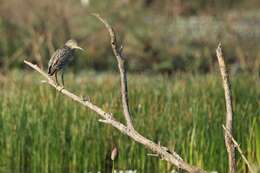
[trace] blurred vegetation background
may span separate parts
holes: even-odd
[[[94,12],[99,13],[111,23],[117,32],[124,47],[124,53],[129,57],[128,66],[131,72],[171,73],[178,71],[182,72],[203,73],[212,72],[216,64],[215,51],[216,45],[221,41],[224,45],[226,56],[233,72],[246,72],[259,74],[260,60],[260,48],[259,44],[260,36],[260,1],[256,0],[199,0],[195,1],[173,0],[70,0],[27,0],[23,1],[17,0],[0,0],[0,67],[2,75],[14,68],[24,68],[23,59],[29,59],[46,68],[49,59],[54,50],[62,46],[67,39],[72,38],[78,39],[80,45],[87,50],[87,54],[78,52],[73,67],[74,71],[89,69],[97,71],[115,70],[115,61],[109,44],[107,32],[101,24],[90,14]]]
[[[122,121],[118,76],[112,71],[117,71],[117,64],[112,52],[107,31],[104,27],[91,13],[98,13],[110,22],[118,34],[119,40],[124,47],[124,52],[128,59],[128,70],[134,74],[129,74],[129,98],[135,127],[149,138],[160,142],[181,154],[184,160],[207,170],[215,170],[221,173],[227,171],[227,157],[221,125],[224,121],[225,109],[224,95],[220,75],[213,72],[218,71],[215,50],[219,42],[223,43],[226,58],[232,74],[232,89],[234,96],[234,134],[250,163],[259,171],[260,159],[260,118],[259,114],[260,96],[259,84],[260,66],[260,0],[200,0],[194,1],[174,0],[0,0],[0,172],[18,172],[22,173],[55,172],[111,172],[110,152],[113,145],[118,144],[120,155],[115,168],[122,170],[134,169],[140,172],[159,173],[173,171],[174,167],[154,157],[147,157],[148,151],[144,147],[115,131],[112,127],[97,123],[97,118],[94,113],[80,107],[49,88],[40,84],[38,74],[28,74],[22,60],[27,59],[46,69],[51,54],[58,48],[62,47],[68,39],[75,38],[88,53],[77,51],[73,64],[68,70],[74,71],[68,75],[66,87],[80,95],[89,95],[92,101],[107,111],[111,112]],[[238,173],[244,173],[249,171],[238,154]],[[88,75],[79,72],[90,71]]]

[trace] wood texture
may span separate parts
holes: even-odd
[[[226,107],[226,131],[224,131],[225,135],[225,142],[228,154],[229,166],[229,173],[235,173],[236,171],[235,149],[232,140],[228,134],[227,131],[232,137],[233,113],[232,100],[231,85],[227,69],[224,58],[221,46],[221,44],[219,44],[217,49],[216,52],[218,60],[220,72],[221,74],[223,85],[225,97]]]

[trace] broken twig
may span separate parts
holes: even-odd
[[[232,100],[231,85],[227,69],[222,51],[221,44],[219,44],[217,49],[216,52],[218,60],[220,70],[222,78],[223,86],[225,95],[226,107],[226,127],[230,133],[231,137],[232,136],[232,132],[233,114]],[[235,173],[236,171],[235,149],[232,140],[227,133],[227,131],[225,131],[225,142],[228,154],[229,166],[229,173]]]

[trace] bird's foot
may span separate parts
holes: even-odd
[[[90,97],[88,96],[81,96],[82,100],[84,101],[88,101],[89,102],[90,101]]]

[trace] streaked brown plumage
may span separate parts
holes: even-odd
[[[61,70],[62,72],[61,76],[62,80],[62,84],[64,87],[64,84],[63,71],[65,67],[68,63],[73,57],[73,56],[75,49],[85,50],[83,49],[76,44],[78,43],[74,40],[70,40],[65,43],[64,47],[59,49],[54,52],[50,60],[49,59],[48,68],[48,75],[51,76],[55,75],[55,79],[57,84],[59,85],[57,77],[57,73]]]

